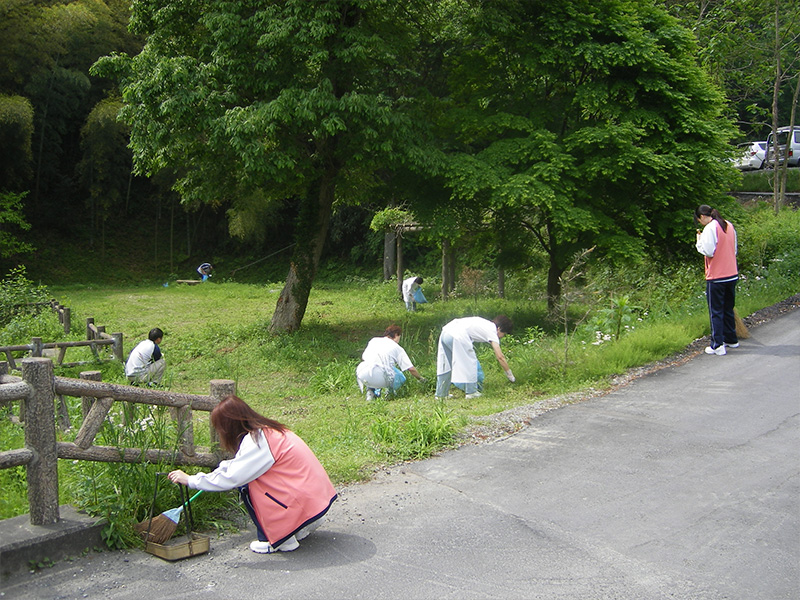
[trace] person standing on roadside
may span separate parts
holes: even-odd
[[[726,354],[726,347],[735,348],[739,346],[734,309],[736,284],[738,280],[737,250],[737,235],[732,223],[723,219],[718,211],[707,205],[700,205],[695,211],[695,221],[703,226],[702,230],[698,229],[696,235],[696,249],[704,256],[707,300],[711,329],[711,341],[709,346],[704,349],[706,353],[720,356]]]

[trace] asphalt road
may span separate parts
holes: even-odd
[[[292,553],[256,556],[247,547],[253,532],[212,539],[210,553],[171,564],[139,551],[96,553],[3,583],[1,598],[215,599],[286,598],[452,599],[709,600],[795,600],[800,592],[800,309],[752,330],[753,337],[724,357],[700,354],[685,363],[650,374],[604,396],[550,411],[516,434],[491,443],[465,447],[425,461],[392,469],[369,483],[343,489],[327,523]]]

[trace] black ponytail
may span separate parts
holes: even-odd
[[[709,216],[719,224],[723,231],[723,232],[727,232],[727,221],[724,220],[716,209],[714,209],[707,205],[700,205],[695,211],[695,220],[698,220],[700,216]]]

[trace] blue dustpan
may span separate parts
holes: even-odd
[[[174,523],[178,523],[181,514],[184,509],[185,505],[180,506],[163,512],[161,514],[169,519]],[[201,494],[203,490],[200,490],[191,497],[187,502],[191,502]]]

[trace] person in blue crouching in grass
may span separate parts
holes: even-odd
[[[213,270],[213,266],[207,262],[203,262],[197,269],[197,271],[200,275],[203,282],[206,282],[211,276]]]
[[[420,381],[426,381],[413,365],[406,352],[399,343],[402,332],[401,327],[393,324],[386,329],[382,337],[373,337],[362,354],[362,362],[357,366],[356,373],[357,380],[362,393],[366,387],[366,399],[370,401],[380,394],[380,389],[385,388],[394,393],[405,383],[406,378],[402,371],[407,371]]]

